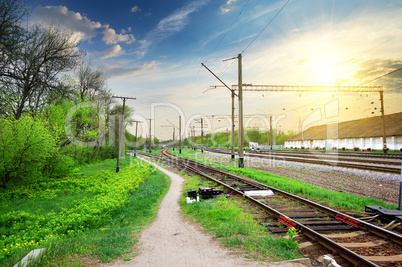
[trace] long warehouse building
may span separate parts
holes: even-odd
[[[367,118],[336,123],[323,125],[313,126],[288,139],[285,143],[285,148],[297,148],[314,149],[316,148],[330,150],[330,149],[365,150],[383,150],[383,122],[380,115],[375,117]],[[385,121],[386,141],[388,150],[402,150],[402,112],[385,115]]]

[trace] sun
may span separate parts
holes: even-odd
[[[346,72],[339,63],[339,58],[333,55],[326,55],[324,56],[318,56],[310,59],[308,66],[310,75],[310,81],[312,85],[329,85],[327,86],[334,85],[340,85],[339,82],[343,80],[348,76]]]

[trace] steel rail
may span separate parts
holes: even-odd
[[[293,150],[260,150],[260,152],[264,154],[268,153],[283,154],[290,154],[295,153],[300,154],[323,155],[330,156],[353,157],[379,158],[390,159],[402,159],[402,154],[383,154],[379,153],[361,152],[342,152],[320,151],[315,151]]]
[[[269,157],[273,156],[276,157],[291,157],[295,158],[299,157],[316,159],[321,160],[328,160],[332,161],[335,160],[338,162],[356,162],[372,164],[395,165],[400,166],[401,162],[397,159],[390,158],[386,159],[387,158],[382,158],[368,159],[364,159],[357,157],[358,158],[349,159],[352,157],[344,157],[343,155],[311,154],[292,153],[286,154],[274,153],[276,154],[264,153],[258,154],[254,152],[254,153],[250,151],[247,155],[261,155]]]
[[[291,157],[271,155],[264,154],[266,155],[252,154],[247,154],[246,156],[257,158],[267,159],[275,159],[279,160],[306,163],[322,165],[341,167],[367,170],[383,172],[390,173],[400,174],[401,171],[400,168],[397,168],[382,166],[365,165],[350,163],[342,163],[335,161],[332,162],[335,164],[331,164],[327,161],[316,159],[307,159]],[[211,151],[215,153],[229,154],[228,152],[224,151],[217,152]],[[209,149],[205,150],[209,151]]]

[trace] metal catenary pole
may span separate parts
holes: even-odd
[[[182,137],[181,128],[181,116],[179,116],[179,154],[181,154],[181,141]]]
[[[202,154],[204,152],[203,139],[203,120],[201,117],[201,144],[202,142],[201,149]]]
[[[240,168],[244,168],[244,149],[243,128],[243,100],[242,79],[242,55],[238,53],[238,85],[239,93],[238,91],[239,111],[239,154],[238,165]]]
[[[228,89],[231,91],[232,105],[232,143],[231,154],[231,158],[233,159],[235,158],[234,149],[235,128],[234,119],[234,96],[238,96],[239,95],[235,94],[234,89],[232,89],[227,85],[214,73],[207,67],[206,68],[205,64],[201,63],[202,66],[204,67],[216,78]],[[233,57],[235,58],[231,58],[223,60],[224,61],[236,59],[238,59],[238,57]],[[241,55],[240,56],[241,58]]]
[[[231,118],[232,122],[231,137],[231,159],[234,159],[235,157],[234,147],[235,145],[235,112],[234,101],[234,97],[235,95],[234,90],[231,90],[231,96],[232,108],[231,113],[232,111]]]
[[[143,123],[139,121],[134,121],[136,124],[135,137],[134,152],[134,157],[136,157],[137,142],[137,138],[138,134],[137,136],[138,128],[138,123]]]
[[[400,184],[399,195],[398,206],[398,210],[400,210],[401,202],[402,185],[402,160],[401,162],[401,173]]]
[[[153,152],[152,151],[151,142],[151,120],[153,119],[149,119],[150,122],[149,127],[149,153]]]
[[[273,148],[273,137],[272,122],[272,116],[270,116],[270,150],[274,149]]]

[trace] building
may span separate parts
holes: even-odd
[[[342,122],[324,125],[313,126],[288,139],[285,143],[286,148],[303,148],[313,149],[317,148],[322,149],[324,148],[328,150],[333,149],[340,149],[379,150],[383,150],[383,124],[381,116],[374,117],[356,120]],[[391,150],[402,150],[402,112],[385,115],[385,125],[387,148]]]

